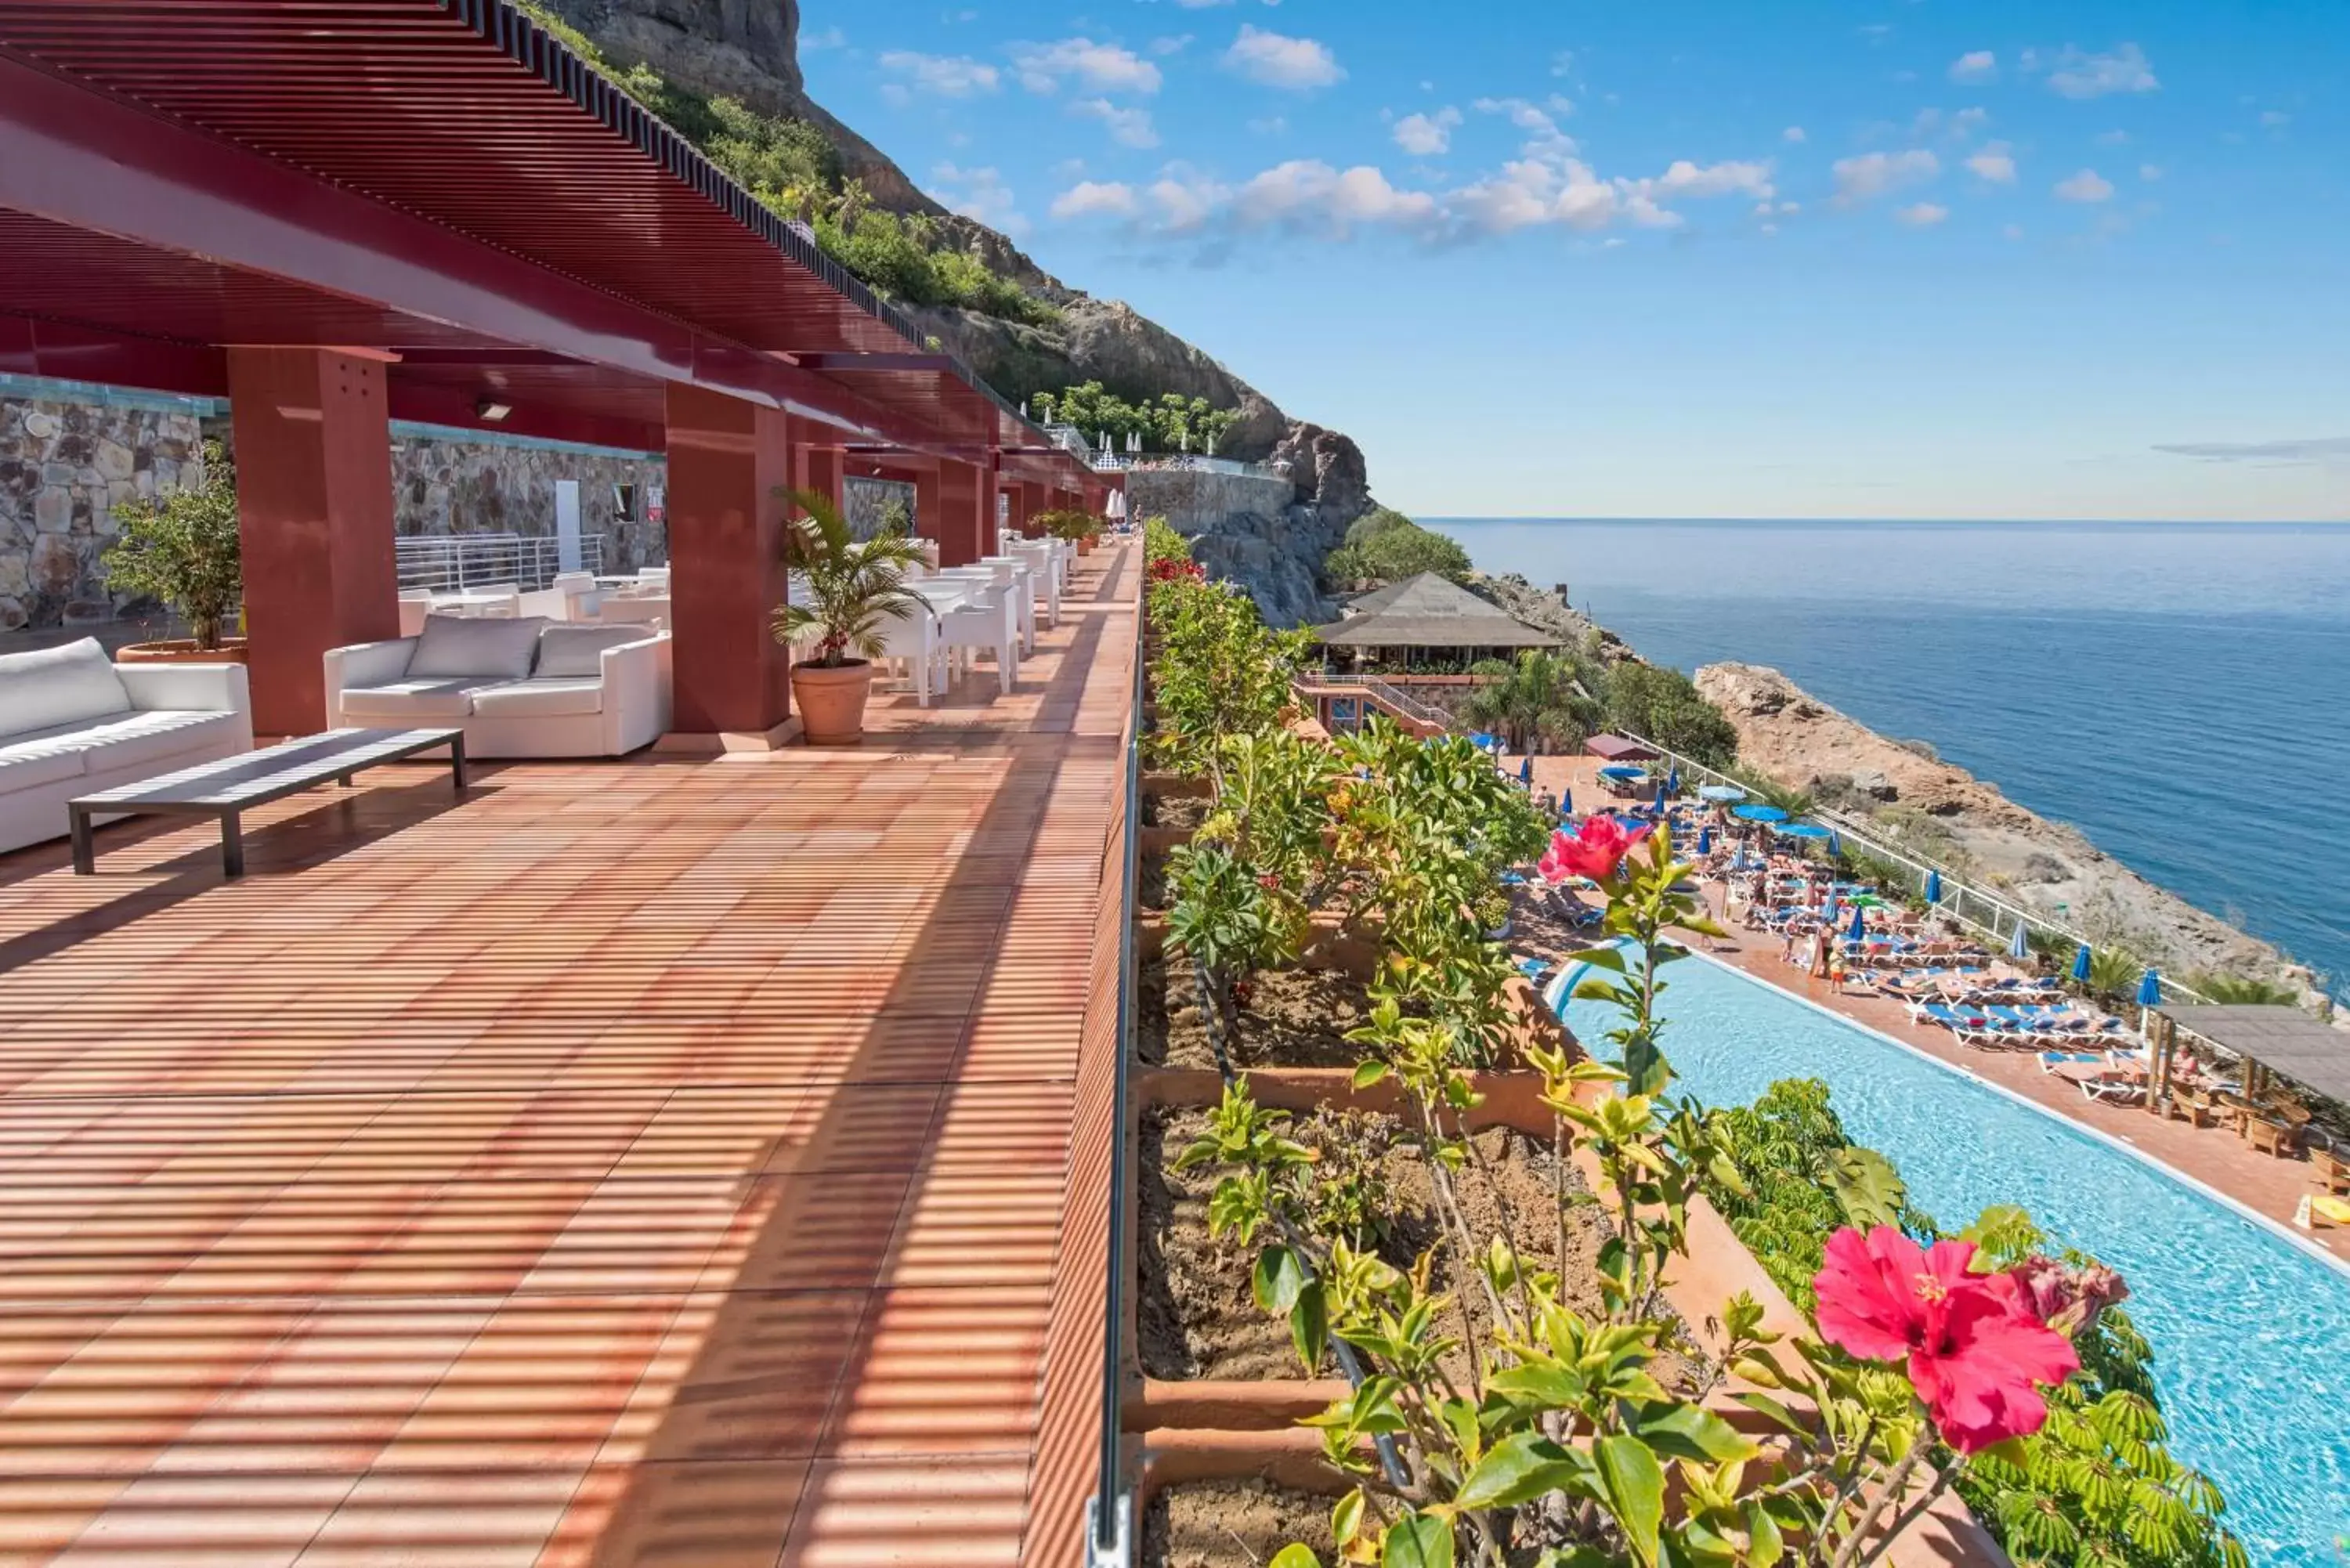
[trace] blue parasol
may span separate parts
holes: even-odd
[[[1736,802],[1745,799],[1746,792],[1738,786],[1723,784],[1704,785],[1698,791],[1700,797],[1710,802],[1723,803]]]
[[[1518,776],[1521,783],[1530,787],[1533,780],[1532,760],[1530,755],[1522,759],[1521,766],[1518,773]]]
[[[1707,826],[1700,829],[1696,846],[1696,854],[1702,857],[1711,853],[1711,827]]]
[[[2029,957],[2029,947],[2026,926],[2019,918],[2008,951],[2008,956],[2014,961],[2023,961]]]
[[[1833,927],[1837,915],[1839,901],[1836,892],[1833,888],[1829,891],[1822,909],[1821,919],[1824,926]]]
[[[1848,934],[1850,939],[1856,941],[1866,940],[1866,911],[1865,907],[1856,904],[1853,909]]]
[[[1843,850],[1839,836],[1832,830],[1828,835],[1827,843],[1828,853],[1833,857],[1841,858]]]
[[[1743,820],[1761,823],[1779,823],[1786,821],[1788,814],[1776,806],[1759,804],[1738,805],[1732,808],[1732,815]]]
[[[2088,944],[2084,943],[2079,946],[2071,968],[2071,978],[2077,982],[2086,983],[2091,979],[2092,950]]]
[[[1598,776],[1630,783],[1645,782],[1648,776],[1645,769],[1627,764],[1617,764],[1600,767]]]
[[[1787,822],[1777,826],[1776,831],[1786,836],[1810,840],[1822,840],[1832,836],[1831,830],[1817,824],[1800,822]]]
[[[1559,811],[1562,815],[1571,815],[1574,811],[1570,788],[1562,788],[1559,797]]]
[[[2139,983],[2137,995],[2137,1003],[2143,1007],[2156,1007],[2161,1004],[2161,992],[2159,977],[2154,969],[2148,968],[2144,973]]]
[[[1481,749],[1489,749],[1493,738],[1491,733],[1483,732],[1473,732],[1468,737],[1473,745]]]
[[[1924,892],[1924,897],[1929,905],[1938,905],[1941,898],[1941,882],[1938,870],[1929,869]]]
[[[1677,763],[1669,769],[1665,786],[1668,794],[1678,794],[1680,789]]]

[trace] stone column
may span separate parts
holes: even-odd
[[[772,613],[785,598],[786,573],[782,556],[784,502],[778,493],[795,481],[791,421],[782,411],[699,388],[671,383],[667,390],[668,519],[671,576],[674,730],[727,744],[772,744],[789,714],[788,653],[769,631]]]
[[[938,498],[938,523],[935,536],[939,543],[941,566],[966,566],[993,552],[993,490],[988,472],[978,465],[941,459],[935,478]]]
[[[249,677],[256,736],[310,734],[326,727],[323,654],[332,648],[400,635],[385,363],[374,356],[316,348],[230,348],[226,353],[236,468]]]

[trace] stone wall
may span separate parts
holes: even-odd
[[[1128,472],[1126,491],[1130,515],[1138,519],[1162,515],[1176,531],[1191,535],[1211,530],[1235,515],[1278,517],[1297,497],[1295,485],[1284,480],[1252,475],[1175,469],[1137,469]]]
[[[403,535],[507,533],[548,537],[556,534],[555,483],[567,478],[579,482],[582,538],[601,535],[603,571],[625,572],[668,560],[665,526],[649,516],[652,491],[665,486],[666,462],[658,454],[624,454],[596,448],[453,440],[415,433],[413,427],[395,427],[391,447],[396,531]],[[629,513],[623,514],[614,492],[617,485],[634,486]]]
[[[199,404],[167,399],[96,403],[0,394],[0,630],[109,618],[117,607],[105,587],[99,557],[116,535],[112,506],[180,483],[184,463],[192,481],[201,475]]]
[[[914,518],[916,488],[910,483],[850,476],[844,483],[845,513],[855,535],[866,539],[879,532],[888,507],[892,501],[901,505],[910,525]]]

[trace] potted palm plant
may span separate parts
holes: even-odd
[[[244,639],[224,636],[241,597],[241,548],[234,470],[218,442],[205,443],[202,476],[194,485],[173,488],[155,497],[129,500],[112,508],[120,535],[100,558],[109,591],[118,596],[151,596],[189,623],[191,638],[130,644],[114,656],[123,662],[244,662]]]
[[[1038,514],[1032,521],[1036,529],[1052,536],[1072,543],[1079,555],[1090,554],[1098,535],[1099,522],[1089,514],[1077,509],[1055,509]]]
[[[848,745],[860,741],[874,659],[882,655],[889,622],[924,602],[909,583],[910,572],[923,563],[915,541],[893,528],[858,541],[838,504],[819,492],[780,491],[791,508],[785,533],[785,559],[805,587],[805,600],[777,606],[771,621],[775,640],[789,645],[813,633],[817,638],[816,658],[793,663],[791,691],[810,745]]]

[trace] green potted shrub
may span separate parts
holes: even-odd
[[[1036,514],[1031,520],[1032,529],[1072,543],[1079,555],[1089,555],[1098,537],[1100,521],[1083,510],[1057,509]]]
[[[792,694],[809,744],[848,745],[860,741],[874,659],[882,655],[887,622],[924,601],[909,585],[910,572],[923,560],[914,542],[902,533],[888,529],[865,541],[856,540],[839,505],[823,493],[807,491],[783,491],[791,511],[784,538],[786,562],[804,580],[806,600],[778,605],[772,617],[772,634],[787,645],[812,632],[818,636],[814,659],[794,662],[791,673]]]
[[[120,535],[101,557],[109,589],[118,596],[151,596],[189,623],[192,637],[128,645],[115,655],[123,662],[245,662],[244,639],[224,636],[241,598],[241,545],[234,470],[218,442],[206,442],[201,480],[192,486],[174,487],[154,497],[130,500],[112,508]]]

